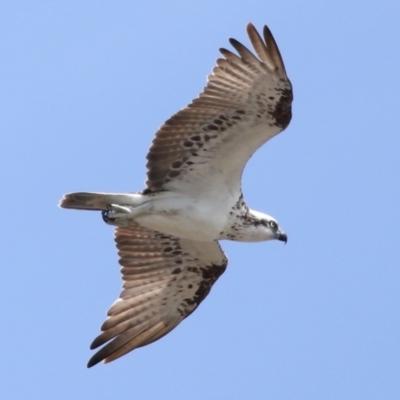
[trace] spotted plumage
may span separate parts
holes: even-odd
[[[229,41],[239,55],[225,49],[220,49],[222,56],[217,62],[202,93],[185,108],[181,110],[164,123],[157,132],[147,155],[147,175],[146,188],[141,192],[128,194],[118,193],[71,193],[64,196],[60,203],[63,208],[101,211],[105,223],[116,227],[115,239],[122,268],[123,288],[119,298],[108,311],[108,316],[101,328],[102,332],[92,343],[92,349],[103,346],[89,361],[89,367],[103,360],[108,363],[139,347],[152,343],[168,333],[193,312],[209,293],[213,285],[226,268],[227,260],[217,241],[224,239],[247,242],[254,242],[275,239],[287,242],[287,237],[273,217],[249,208],[242,197],[241,176],[247,161],[260,146],[287,127],[291,118],[292,89],[278,48],[269,29],[264,26],[263,39],[250,23],[246,29],[257,57],[234,38]]]
[[[123,289],[119,298],[108,311],[108,317],[102,327],[102,332],[92,343],[91,350],[110,342],[91,358],[88,365],[90,367],[102,360],[110,361],[123,355],[134,347],[143,346],[166,334],[196,309],[208,293],[214,283],[226,268],[227,260],[217,242],[200,242],[183,240],[168,235],[143,228],[138,225],[129,229],[116,228],[115,237],[123,281]],[[206,250],[206,257],[202,254]],[[153,329],[156,323],[157,329]]]

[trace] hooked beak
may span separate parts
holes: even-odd
[[[286,233],[282,232],[277,232],[276,234],[276,238],[277,240],[285,242],[286,245],[288,238],[287,240],[287,236]]]

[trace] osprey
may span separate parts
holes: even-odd
[[[246,242],[254,242],[275,239],[286,242],[288,238],[273,217],[249,208],[244,201],[241,189],[241,176],[246,163],[257,149],[288,126],[291,119],[292,88],[276,43],[269,29],[264,25],[263,40],[251,23],[246,30],[258,58],[234,38],[229,40],[239,55],[225,49],[219,49],[223,57],[218,59],[202,93],[190,104],[164,123],[157,132],[147,155],[147,176],[146,187],[142,192],[129,194],[115,193],[71,193],[64,196],[59,204],[62,208],[100,211],[105,222],[116,227],[115,238],[124,284],[120,296],[111,307],[101,328],[102,333],[92,342],[91,349],[104,345],[89,361],[88,368],[101,361],[110,362],[139,347],[147,345],[163,337],[194,311],[210,291],[211,287],[226,269],[227,259],[218,242],[223,239]]]

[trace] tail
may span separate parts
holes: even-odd
[[[87,210],[107,210],[107,206],[110,204],[128,205],[132,203],[132,195],[128,194],[116,193],[97,193],[79,192],[71,193],[64,195],[58,205],[62,208],[70,209]]]

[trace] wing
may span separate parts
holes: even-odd
[[[247,48],[233,38],[229,41],[237,51],[239,56],[225,49],[219,49],[224,57],[217,60],[217,65],[208,79],[207,86],[197,99],[165,122],[158,131],[147,156],[147,192],[163,190],[173,190],[187,193],[204,194],[211,187],[217,187],[230,192],[240,192],[240,181],[244,166],[253,153],[268,140],[286,128],[291,118],[292,87],[286,74],[283,61],[276,43],[269,29],[264,25],[264,42],[253,25],[249,24],[247,30],[251,42],[259,58],[255,57]]]
[[[137,348],[151,343],[161,338],[178,325],[182,320],[193,312],[209,292],[212,286],[226,268],[227,260],[218,243],[219,242],[198,242],[181,239],[138,226],[131,229],[116,228],[115,239],[122,268],[123,288],[119,298],[108,311],[108,317],[101,328],[102,332],[92,343],[91,350],[108,343],[89,360],[88,368],[101,361],[110,362]]]

